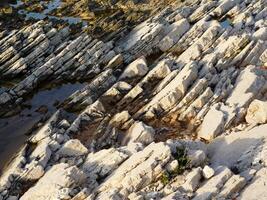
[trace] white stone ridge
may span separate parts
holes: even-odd
[[[41,120],[29,129],[31,134],[0,176],[0,200],[14,199],[29,200],[149,200],[203,200],[214,199],[267,200],[266,183],[267,159],[267,0],[187,0],[176,6],[170,6],[155,12],[152,17],[129,30],[124,31],[111,40],[107,38],[97,39],[84,31],[74,35],[69,27],[56,26],[43,20],[27,25],[23,29],[0,33],[0,120],[8,120],[10,116],[36,118],[37,109],[33,115],[24,115],[25,108],[38,93],[43,91],[43,86],[59,84],[82,82],[82,86],[63,99],[52,103],[54,107],[44,114],[38,113]],[[11,79],[20,80],[8,88],[1,85]]]

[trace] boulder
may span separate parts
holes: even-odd
[[[154,138],[155,132],[153,128],[147,125],[140,121],[138,121],[133,124],[127,132],[125,137],[122,142],[122,145],[126,145],[130,143],[141,143],[145,145],[147,145],[154,141]]]
[[[20,199],[23,200],[49,199],[58,200],[60,199],[60,195],[62,188],[73,188],[78,186],[84,182],[86,177],[84,173],[75,166],[69,166],[68,164],[62,163],[60,164],[54,165],[37,183],[26,192],[23,195]]]
[[[216,137],[223,131],[224,123],[225,123],[224,114],[222,111],[218,110],[214,107],[212,107],[206,115],[203,121],[198,134],[198,138],[204,139],[208,141],[210,141]]]
[[[72,139],[63,144],[63,145],[57,152],[58,155],[62,157],[77,156],[79,156],[84,155],[88,153],[88,149],[77,139]]]
[[[267,101],[262,101],[255,99],[257,100],[253,100],[249,106],[248,111],[247,109],[246,119],[247,123],[252,124],[262,124],[267,122]]]
[[[145,75],[148,71],[150,69],[148,69],[145,57],[140,57],[128,65],[122,74],[121,73],[120,79],[124,79],[131,78],[141,77]]]

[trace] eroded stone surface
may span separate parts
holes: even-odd
[[[42,124],[38,124],[38,128],[0,178],[0,198],[6,199],[16,197],[23,199],[151,199],[219,199],[223,198],[260,199],[265,195],[265,170],[267,161],[266,128],[267,71],[266,14],[266,1],[252,0],[243,2],[239,0],[211,1],[190,0],[183,3],[181,7],[170,7],[156,13],[151,17],[134,28],[129,33],[119,30],[115,33],[126,33],[110,40],[106,37],[104,41],[92,37],[84,32],[73,35],[68,27],[55,27],[45,21],[34,23],[22,29],[0,34],[0,79],[5,81],[11,78],[22,78],[8,87],[0,85],[0,116],[8,116],[20,110],[21,104],[25,103],[35,91],[44,85],[58,83],[63,84],[67,81],[86,81],[85,85],[61,102],[55,102],[60,109],[48,120]]]

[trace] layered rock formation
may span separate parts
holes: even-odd
[[[86,85],[59,103],[59,110],[31,136],[0,178],[0,199],[70,199],[74,200],[105,199],[195,199],[265,199],[266,194],[267,112],[266,108],[267,96],[267,49],[267,17],[266,10],[267,0],[246,0],[201,1],[197,0],[180,7],[166,8],[137,26],[124,37],[105,42],[83,33],[72,35],[68,28],[54,28],[51,24],[41,21],[20,30],[1,33],[0,48],[0,79],[21,78],[14,86],[3,91],[0,95],[0,116],[13,115],[30,96],[44,85],[54,83],[63,84],[67,81],[87,81]]]

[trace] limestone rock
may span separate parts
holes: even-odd
[[[198,134],[198,138],[201,138],[206,140],[209,141],[215,138],[221,132],[224,125],[224,113],[221,111],[220,111],[213,107],[210,110],[205,117],[202,124]]]
[[[266,183],[267,169],[265,168],[261,168],[256,174],[256,175],[250,184],[241,192],[240,197],[241,198],[245,198],[249,200],[256,199],[261,199],[267,195],[266,187]]]
[[[106,67],[109,68],[114,68],[118,67],[123,64],[123,56],[120,54],[117,55],[111,59]]]
[[[133,78],[137,77],[141,77],[145,75],[148,71],[149,70],[147,66],[146,61],[144,57],[140,57],[142,58],[139,58],[127,66],[126,68],[120,77],[120,79]]]
[[[41,144],[40,142],[31,154],[30,157],[29,156],[31,162],[34,161],[38,161],[38,162],[42,167],[46,167],[47,164],[51,156],[52,152],[50,149],[49,145],[47,141],[41,141]]]
[[[84,155],[88,153],[88,149],[77,139],[72,139],[63,144],[63,145],[57,152],[57,154],[63,157],[67,156],[79,156]]]
[[[215,173],[213,169],[210,167],[206,165],[203,169],[202,171],[203,175],[203,177],[207,179],[211,178],[214,174]]]
[[[202,171],[200,167],[198,168],[196,168],[191,171],[186,177],[186,181],[182,186],[186,191],[193,192],[196,190],[199,185],[201,177]]]
[[[149,144],[154,141],[154,138],[155,132],[153,128],[144,124],[143,122],[139,121],[140,122],[135,122],[130,128],[127,133],[126,137],[125,137],[123,142],[122,143],[122,144],[137,143],[141,143],[145,145]]]
[[[238,175],[233,175],[225,184],[218,196],[221,198],[227,198],[231,197],[235,194],[239,192],[244,187],[246,183],[245,178],[241,177]]]
[[[181,37],[185,32],[187,32],[190,27],[190,25],[186,19],[180,19],[182,20],[176,22],[171,26],[173,26],[171,32],[166,36],[165,36],[159,44],[159,49],[160,47],[161,51],[166,51],[170,49]]]
[[[128,159],[120,165],[118,169],[108,177],[107,176],[106,181],[101,184],[96,190],[97,195],[96,199],[101,199],[110,195],[111,193],[111,188],[116,189],[118,195],[121,194],[124,196],[128,196],[131,193],[137,191],[143,187],[153,182],[157,176],[161,175],[161,170],[164,165],[170,160],[171,156],[171,152],[169,147],[163,143],[152,143],[147,146],[144,150],[134,154]]]
[[[41,179],[20,198],[21,200],[48,199],[60,199],[59,196],[60,193],[62,188],[65,188],[76,187],[83,183],[85,180],[85,176],[78,168],[74,166],[70,167],[69,165],[65,164],[59,164],[52,167]]]
[[[245,170],[248,166],[251,166],[254,159],[256,155],[261,155],[260,152],[265,148],[262,148],[266,145],[264,141],[266,137],[265,131],[267,127],[267,125],[265,124],[253,128],[253,129],[246,131],[242,131],[233,133],[227,136],[222,136],[217,138],[208,145],[208,154],[210,157],[210,162],[212,167],[222,165],[230,167],[234,167],[240,158],[244,155],[244,159],[242,158],[241,166],[243,166],[241,170]]]
[[[196,196],[193,198],[194,200],[209,199],[213,197],[217,194],[220,189],[228,179],[232,176],[232,171],[225,167],[219,167],[216,171],[214,176],[210,179],[196,191]]]
[[[190,150],[187,152],[187,156],[189,160],[189,163],[191,167],[196,167],[201,166],[206,163],[205,162],[207,158],[205,152],[201,150]]]
[[[113,148],[105,150],[102,150],[96,153],[90,153],[85,160],[84,164],[83,165],[83,170],[89,177],[102,178],[110,174],[114,170],[124,161],[129,157],[128,155]]]
[[[264,102],[259,100],[256,100],[252,101],[248,108],[246,117],[246,121],[251,124],[262,124],[266,122],[267,122],[267,102]]]
[[[174,172],[179,166],[179,164],[177,160],[175,160],[173,161],[166,166],[167,171],[170,173]]]
[[[261,28],[254,33],[253,36],[255,38],[261,40],[265,40],[266,42],[267,38],[267,27],[262,27],[264,28]]]

